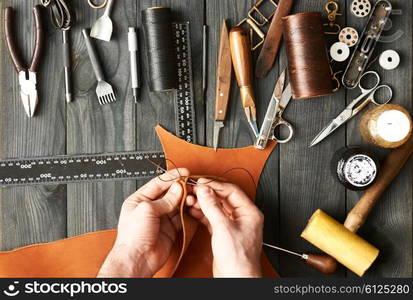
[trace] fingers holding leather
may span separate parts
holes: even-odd
[[[180,215],[177,211],[175,215],[174,213],[174,215],[169,217],[176,231],[180,231],[182,229],[182,225]]]
[[[241,188],[234,184],[224,182],[216,181],[212,181],[209,179],[201,178],[197,181],[200,185],[195,186],[194,189],[196,189],[200,186],[204,185],[208,186],[213,189],[218,196],[227,200],[230,205],[235,208],[246,206],[244,207],[248,207],[255,206],[249,197],[243,192]]]
[[[193,206],[197,204],[197,201],[194,195],[188,195],[185,200],[186,205],[189,206]]]
[[[199,221],[208,228],[208,229],[211,234],[211,231],[210,224],[208,220],[205,216],[201,209],[193,208],[195,207],[190,207],[188,210],[188,211],[191,216]]]
[[[189,176],[189,171],[185,168],[179,168],[177,169],[169,170],[163,174],[152,179],[140,188],[133,194],[130,196],[136,197],[137,201],[144,199],[148,200],[152,200],[157,198],[164,192],[174,183],[176,179],[178,179],[182,176]]]
[[[214,190],[209,187],[209,186],[203,185],[196,187],[195,192],[201,209],[203,213],[213,228],[216,225],[228,222],[228,218],[225,214],[222,208],[221,204],[219,200],[215,194]]]
[[[181,184],[177,182],[174,182],[164,196],[158,200],[153,201],[148,203],[153,207],[155,215],[160,216],[173,212],[179,205],[181,201],[183,193],[183,188]]]

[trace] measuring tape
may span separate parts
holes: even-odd
[[[93,154],[89,155],[66,155],[51,157],[0,160],[0,187],[20,185],[53,184],[60,184],[85,181],[123,180],[128,179],[139,179],[153,177],[163,173],[162,169],[158,168],[156,164],[166,170],[165,161],[165,155],[161,152],[123,152],[121,153]]]
[[[0,160],[0,187],[22,185],[51,184],[62,184],[86,181],[88,182],[112,180],[139,179],[154,177],[164,172],[157,165],[166,170],[165,155],[161,152],[152,151],[146,152],[140,151],[136,152],[109,153],[101,154],[77,155],[66,155],[46,157]],[[178,76],[178,88],[176,92],[175,114],[176,132],[177,136],[191,143],[196,143],[196,130],[192,70],[190,50],[190,40],[189,23],[173,23],[173,30],[175,34],[174,40],[176,45]]]
[[[173,23],[173,27],[175,34],[174,39],[176,46],[178,77],[178,88],[176,91],[175,116],[176,132],[177,136],[191,143],[196,143],[196,126],[194,102],[193,81],[191,55],[190,34],[189,27],[189,23]]]

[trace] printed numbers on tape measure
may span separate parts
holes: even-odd
[[[94,162],[98,165],[102,165],[107,163],[106,160],[97,160]]]
[[[51,178],[51,173],[42,173],[41,175],[40,173],[40,178]]]
[[[127,171],[124,169],[119,169],[115,171],[117,175],[118,174],[125,174]]]
[[[32,165],[30,164],[24,164],[19,166],[21,167],[19,168],[23,169],[27,169],[32,168]]]

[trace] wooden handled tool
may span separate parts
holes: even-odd
[[[224,123],[226,116],[227,109],[230,92],[232,75],[232,65],[230,49],[229,42],[229,36],[227,27],[225,19],[223,20],[221,30],[220,44],[219,49],[217,67],[216,81],[215,108],[214,126],[213,139],[213,146],[215,151],[217,150],[219,138],[219,133],[221,128],[224,127]]]
[[[256,62],[255,75],[258,79],[266,76],[271,69],[273,65],[280,47],[282,39],[283,29],[282,22],[282,18],[289,15],[294,2],[294,0],[280,0],[277,7],[276,11],[272,19],[269,29],[267,33],[262,47],[260,53]]]
[[[263,243],[263,245],[271,248],[291,254],[299,257],[305,260],[305,261],[308,265],[321,272],[325,274],[332,274],[336,271],[337,267],[337,262],[335,259],[328,255],[322,254],[300,254],[280,247],[265,243]]]
[[[249,34],[246,30],[240,27],[234,27],[230,32],[229,36],[230,42],[231,55],[235,73],[240,91],[241,100],[249,123],[255,135],[257,137],[259,133],[257,125],[256,116],[255,98],[253,90],[253,81],[252,60]]]
[[[348,215],[343,226],[332,218],[320,210],[318,210],[313,214],[301,235],[305,239],[333,257],[339,262],[360,276],[367,270],[378,256],[379,250],[355,234],[359,228],[363,225],[368,215],[382,194],[399,172],[410,156],[413,151],[413,136],[411,136],[407,142],[400,147],[393,150],[386,158],[382,166],[381,171],[374,184],[367,189],[364,194]]]
[[[344,226],[354,233],[364,224],[368,215],[382,194],[397,175],[412,153],[413,151],[413,134],[406,143],[400,147],[393,150],[389,153],[382,165],[381,170],[374,184],[366,190],[364,194],[361,198],[349,213],[344,223]]]

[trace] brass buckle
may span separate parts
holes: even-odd
[[[244,23],[247,23],[250,27],[251,50],[255,50],[263,43],[265,38],[265,34],[260,28],[267,24],[271,19],[275,12],[278,6],[279,5],[272,0],[259,0],[248,10],[247,17],[241,20],[236,26],[240,26]],[[266,16],[259,8],[266,2],[271,3],[275,8],[270,14]],[[258,36],[259,40],[256,44],[253,44],[254,37],[254,33]]]
[[[334,1],[329,1],[324,4],[324,9],[326,10],[328,17],[329,22],[323,24],[324,27],[328,27],[332,30],[335,28],[337,29],[335,31],[325,31],[324,33],[328,35],[337,35],[341,31],[341,27],[339,24],[335,23],[336,17],[336,16],[340,16],[343,14],[338,13],[339,7],[338,3]]]
[[[248,17],[254,21],[259,27],[261,27],[268,23],[270,19],[271,19],[279,5],[272,0],[259,0],[249,9],[248,13]],[[274,10],[267,16],[266,16],[260,11],[259,7],[266,1],[270,2],[274,7]],[[264,21],[260,22],[253,16],[253,13],[256,12],[259,17]]]
[[[265,33],[261,31],[257,24],[251,19],[249,18],[244,18],[242,21],[237,24],[237,26],[239,26],[246,22],[251,28],[250,32],[251,48],[252,51],[258,48],[264,41],[265,37]],[[253,44],[253,40],[254,32],[259,37],[259,41],[254,45]]]

